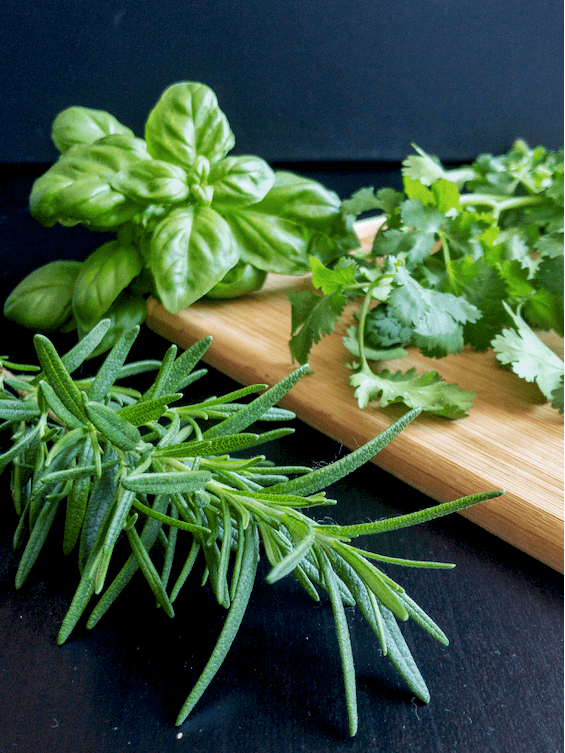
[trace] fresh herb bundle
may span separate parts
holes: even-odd
[[[343,212],[353,218],[376,209],[381,210],[383,222],[368,253],[355,252],[328,265],[315,258],[310,258],[314,291],[299,291],[289,295],[292,306],[292,335],[289,348],[298,363],[305,363],[315,342],[332,333],[348,302],[358,302],[357,324],[351,327],[343,341],[347,350],[359,360],[349,365],[354,371],[350,379],[360,407],[377,400],[382,407],[397,402],[448,418],[460,418],[470,409],[475,394],[443,381],[435,369],[419,375],[413,370],[391,372],[377,365],[407,355],[406,347],[417,347],[426,357],[439,358],[461,351],[465,345],[482,352],[492,347],[501,364],[509,364],[520,377],[537,384],[546,400],[563,413],[563,361],[541,341],[533,329],[563,331],[563,154],[517,141],[509,152],[503,156],[481,155],[473,164],[449,170],[419,148],[403,162],[403,190],[363,188],[341,204]]]
[[[291,573],[316,602],[325,590],[333,610],[343,670],[350,735],[357,730],[355,671],[345,607],[355,604],[374,631],[382,649],[415,695],[427,703],[430,694],[396,623],[411,618],[440,642],[448,644],[444,633],[378,563],[450,569],[450,564],[397,559],[358,548],[352,541],[355,537],[399,529],[438,517],[500,495],[500,491],[470,496],[417,512],[368,523],[346,526],[320,524],[303,512],[304,508],[335,504],[322,490],[371,459],[420,413],[411,410],[374,440],[334,463],[312,470],[305,466],[276,466],[261,454],[239,459],[232,454],[292,433],[286,426],[261,432],[252,429],[257,422],[285,421],[295,416],[275,405],[308,369],[300,366],[275,386],[254,385],[196,403],[181,401],[182,391],[205,374],[205,369],[193,370],[212,340],[204,339],[178,356],[176,346],[171,346],[161,361],[125,362],[140,326],[130,328],[118,338],[94,378],[73,379],[72,375],[99,346],[112,323],[104,319],[61,358],[46,335],[34,336],[39,367],[13,364],[2,357],[0,400],[1,427],[12,434],[10,447],[0,456],[0,472],[10,467],[13,502],[19,518],[13,545],[21,553],[15,584],[20,589],[37,559],[58,515],[63,529],[62,552],[77,555],[79,583],[59,633],[59,643],[64,643],[89,607],[88,628],[94,627],[139,569],[146,579],[151,596],[169,617],[174,617],[174,602],[197,561],[204,569],[203,584],[207,582],[219,604],[229,611],[211,657],[178,714],[177,725],[182,723],[209,685],[235,638],[252,592],[262,548],[272,568],[267,578],[272,583]],[[143,393],[119,384],[122,379],[156,369],[154,383]],[[189,547],[176,546],[180,536],[187,537]],[[127,543],[129,555],[116,543]],[[248,403],[240,399],[260,393]]]
[[[149,114],[143,140],[105,111],[73,106],[61,112],[53,122],[52,139],[61,156],[33,185],[30,200],[31,215],[45,227],[81,225],[89,230],[116,234],[82,261],[52,261],[29,274],[12,292],[4,304],[4,316],[38,333],[77,328],[81,337],[103,318],[109,318],[113,324],[97,350],[106,351],[126,329],[145,320],[147,296],[156,296],[167,310],[174,314],[204,296],[232,299],[261,288],[267,273],[295,275],[309,272],[308,255],[315,255],[327,264],[359,243],[352,227],[341,211],[339,197],[318,183],[286,171],[274,172],[264,160],[252,155],[230,155],[236,139],[212,89],[198,82],[179,82],[167,88]]]

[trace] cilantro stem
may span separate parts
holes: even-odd
[[[460,292],[456,281],[454,277],[451,263],[451,259],[447,237],[445,233],[439,230],[438,234],[441,244],[445,267],[453,293],[459,297]]]
[[[361,308],[359,316],[358,334],[359,356],[362,362],[362,369],[368,368],[368,365],[365,353],[365,331],[366,321],[369,309],[369,305],[372,298],[372,294],[375,286],[376,285],[372,284],[368,286]]]
[[[501,213],[506,210],[538,204],[543,201],[543,197],[537,195],[521,196],[505,196],[486,194],[471,193],[462,195],[459,200],[462,206],[485,205],[491,207],[493,216],[498,219]]]

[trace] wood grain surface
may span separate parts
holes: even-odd
[[[412,348],[407,358],[385,364],[391,371],[413,367],[420,371],[437,369],[443,379],[475,392],[477,396],[468,417],[456,420],[421,415],[373,459],[374,463],[439,502],[493,489],[505,489],[504,495],[461,512],[482,527],[553,568],[563,573],[563,418],[547,404],[536,385],[527,383],[499,364],[492,352],[477,353],[470,350],[439,360],[425,358]],[[263,290],[245,298],[227,301],[201,301],[173,316],[152,298],[148,304],[148,327],[183,348],[210,334],[214,339],[203,361],[242,384],[263,383],[271,385],[294,369],[288,346],[291,328],[288,292],[311,287],[309,277],[269,276]],[[404,412],[399,406],[358,408],[349,381],[350,371],[342,365],[352,358],[340,340],[351,323],[352,311],[348,311],[333,334],[314,346],[309,363],[314,373],[303,378],[280,404],[295,411],[300,419],[353,450],[386,428]],[[376,228],[374,221],[357,224],[362,243],[369,243]],[[550,335],[545,341],[562,354],[563,340]]]

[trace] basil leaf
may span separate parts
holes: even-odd
[[[278,171],[275,175],[275,185],[265,198],[263,206],[266,211],[278,212],[279,216],[290,222],[296,223],[302,227],[307,245],[307,254],[315,256],[326,264],[343,255],[353,248],[358,247],[359,242],[351,222],[341,210],[341,201],[338,195],[321,184],[288,171]]]
[[[142,324],[145,320],[147,311],[145,299],[141,296],[135,295],[127,287],[116,299],[103,317],[110,320],[110,327],[98,346],[94,349],[89,358],[95,357],[105,352],[114,346],[121,336],[131,328]],[[80,338],[84,337],[90,329],[81,327],[79,323],[78,333]]]
[[[76,280],[82,266],[81,262],[60,260],[51,262],[33,271],[20,282],[9,295],[4,304],[4,317],[37,332],[46,332],[56,330],[72,317],[72,298]]]
[[[132,246],[122,244],[120,240],[113,240],[104,244],[93,252],[89,256],[84,262],[77,278],[72,303],[74,313],[79,324],[84,329],[89,329],[101,319],[117,297],[142,270],[142,259],[137,249]]]
[[[273,186],[275,179],[274,173],[266,162],[258,157],[245,155],[228,157],[215,164],[211,167],[208,183],[213,186],[214,191],[212,206],[220,212],[224,209],[243,207],[260,201]]]
[[[238,257],[265,272],[296,275],[309,273],[310,269],[307,257],[307,245],[300,226],[263,211],[259,203],[247,208],[224,212],[223,216],[229,227],[237,245]]]
[[[302,178],[292,173],[278,171],[275,175],[275,184],[261,201],[249,207],[225,211],[224,215],[237,241],[241,258],[263,270],[280,274],[306,274],[310,269],[307,256],[314,255],[326,264],[359,244],[351,225],[341,211],[339,197],[314,181]]]
[[[76,146],[63,154],[47,172],[35,181],[30,196],[30,209],[33,217],[45,226],[52,226],[57,222],[66,225],[83,224],[92,230],[108,230],[115,229],[140,211],[139,204],[112,187],[111,180],[116,174],[142,159],[150,159],[141,141],[122,134],[114,134],[99,140],[93,144]]]
[[[185,200],[188,196],[189,191],[186,172],[180,167],[158,160],[137,162],[112,178],[110,182],[112,187],[134,201],[158,204],[169,204]]]
[[[173,210],[157,225],[151,239],[148,264],[154,278],[157,294],[168,312],[176,313],[200,298],[217,283],[238,260],[229,226],[218,213],[209,207],[187,207]]]
[[[194,163],[197,156],[204,156],[212,163],[219,161],[234,147],[235,140],[225,115],[219,108],[216,96],[210,88],[194,81],[175,84],[167,88],[149,115],[145,129],[145,137],[149,153],[155,158],[183,167],[190,167]]]
[[[57,115],[52,125],[52,139],[57,149],[62,153],[76,145],[93,143],[99,139],[114,133],[118,133],[133,137],[133,132],[128,128],[124,126],[114,117],[105,111],[73,106],[66,109]]]

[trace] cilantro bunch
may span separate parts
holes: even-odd
[[[450,170],[419,148],[402,163],[403,190],[363,188],[342,203],[342,212],[352,221],[366,211],[381,210],[383,218],[369,253],[357,251],[326,266],[316,258],[310,258],[314,291],[299,291],[289,295],[292,306],[291,354],[299,363],[306,363],[313,344],[333,331],[348,302],[359,302],[356,321],[343,340],[347,350],[359,360],[348,365],[354,370],[350,380],[361,409],[377,399],[382,407],[397,402],[448,418],[460,418],[470,409],[475,393],[443,382],[435,369],[421,375],[412,370],[393,372],[369,365],[407,355],[406,347],[417,347],[425,356],[438,359],[469,346],[481,352],[492,347],[501,363],[510,366],[521,377],[537,383],[544,396],[557,409],[563,412],[563,362],[537,337],[535,329],[563,332],[563,154],[517,141],[508,153],[501,156],[481,155],[473,164]]]

